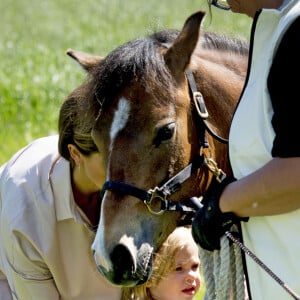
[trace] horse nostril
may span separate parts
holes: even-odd
[[[115,278],[116,282],[121,281],[122,281],[127,278],[131,278],[132,274],[135,272],[135,265],[133,257],[129,249],[125,246],[120,244],[115,247],[110,256],[112,263],[113,263],[115,276],[119,278]]]

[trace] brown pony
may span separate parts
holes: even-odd
[[[189,17],[181,31],[167,30],[155,33],[147,37],[130,41],[114,50],[104,58],[71,50],[67,53],[80,63],[89,73],[89,80],[76,90],[76,95],[85,99],[91,122],[94,122],[92,136],[103,158],[103,165],[98,167],[106,170],[106,180],[102,192],[101,217],[92,249],[99,270],[113,285],[132,286],[145,282],[151,274],[152,256],[173,229],[183,223],[189,223],[198,204],[194,197],[200,197],[209,184],[212,176],[223,177],[221,170],[230,175],[227,153],[227,145],[223,142],[228,136],[230,121],[244,82],[248,50],[247,43],[211,33],[200,33],[200,27],[204,12],[198,12]]]

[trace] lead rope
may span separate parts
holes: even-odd
[[[241,251],[242,250],[248,255],[264,270],[295,300],[300,300],[299,296],[270,269],[229,231],[228,230],[221,239],[220,244],[221,245],[220,250],[210,251],[205,250],[199,247],[199,254],[201,258],[206,288],[205,300],[226,300],[230,299],[235,300],[248,299],[248,298],[245,292],[244,276]]]
[[[206,286],[205,300],[226,300],[230,299],[235,300],[247,299],[245,295],[244,275],[243,268],[241,250],[235,243],[232,244],[226,236],[222,236],[220,243],[220,250],[208,251],[200,247],[199,248],[199,254],[201,258],[201,263]]]

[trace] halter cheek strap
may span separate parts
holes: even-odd
[[[186,70],[185,72],[188,82],[191,95],[191,97],[193,100],[197,111],[208,133],[214,138],[220,142],[226,144],[228,143],[228,140],[220,136],[213,131],[210,127],[206,119],[207,119],[209,115],[202,95],[198,90],[196,84],[194,76],[191,70]],[[208,144],[206,140],[204,144],[204,145],[208,147]]]

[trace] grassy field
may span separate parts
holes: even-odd
[[[84,80],[85,74],[72,60],[65,55],[66,49],[71,48],[104,56],[119,45],[131,39],[148,34],[160,29],[167,28],[181,29],[187,17],[198,10],[208,11],[206,0],[196,1],[169,0],[165,1],[151,0],[130,1],[114,0],[33,0],[29,2],[25,0],[0,0],[0,7],[1,14],[0,23],[0,60],[1,64],[0,73],[0,118],[2,126],[0,132],[0,165],[6,161],[13,153],[33,139],[56,132],[59,107],[67,95]],[[232,36],[248,39],[251,20],[246,17],[213,9],[211,19],[208,13],[203,26],[204,30],[224,32]],[[196,299],[202,299],[203,288]]]
[[[151,0],[130,1],[114,0],[33,0],[29,2],[25,0],[12,1],[8,0],[0,0],[0,7],[1,14],[0,23],[0,59],[1,63],[0,74],[0,118],[2,125],[0,133],[0,165],[6,161],[13,153],[33,139],[56,132],[58,111],[61,104],[70,91],[80,84],[85,79],[85,73],[69,58],[65,54],[66,49],[71,48],[101,55],[105,55],[119,45],[129,40],[166,27],[181,29],[186,18],[191,14],[201,9],[208,11],[206,0],[196,1],[169,0],[165,1]],[[203,26],[204,30],[225,32],[233,36],[240,36],[247,39],[250,27],[250,19],[233,13],[213,9],[211,19],[208,13]]]

